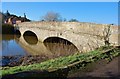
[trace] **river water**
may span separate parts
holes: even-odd
[[[28,52],[19,45],[14,38],[14,35],[3,35],[2,40],[2,42],[0,42],[2,45],[2,56],[8,56],[21,55],[27,55]]]
[[[36,36],[27,36],[11,35],[1,35],[2,39],[0,39],[1,50],[0,53],[0,66],[13,66],[22,65],[20,64],[25,65],[37,62],[41,62],[47,60],[60,57],[71,55],[77,52],[78,52],[78,50],[73,44],[68,41],[61,38],[51,37],[53,38],[48,39],[43,42],[39,41]]]
[[[2,52],[1,50],[2,56],[11,56],[20,55],[24,56],[29,55],[47,55],[49,57],[54,57],[65,56],[73,54],[79,51],[77,49],[73,44],[69,43],[66,43],[66,40],[60,39],[58,38],[46,40],[47,41],[43,43],[40,41],[34,36],[29,36],[19,37],[15,35],[2,35],[2,40],[0,40],[0,46],[2,43]],[[56,41],[57,39],[57,43]]]

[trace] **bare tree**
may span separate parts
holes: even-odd
[[[44,15],[42,20],[47,21],[62,21],[61,17],[59,13],[57,13],[50,11],[52,12],[47,12],[45,15],[45,17]]]
[[[110,44],[109,40],[111,33],[111,24],[106,27],[104,29],[103,33],[104,37],[104,41],[105,45],[109,46]]]

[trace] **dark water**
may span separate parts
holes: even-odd
[[[68,55],[73,54],[79,51],[77,49],[75,46],[70,43],[64,43],[67,41],[58,38],[59,41],[56,42],[56,40],[58,39],[52,39],[52,40],[51,42],[48,38],[49,42],[47,41],[46,41],[43,43],[39,41],[36,37],[32,36],[26,36],[22,37],[14,35],[2,35],[2,40],[0,40],[0,44],[2,44],[2,51],[0,53],[2,53],[2,56],[8,56],[23,55],[23,56],[30,55],[43,55],[50,56],[50,58],[53,57],[65,56]],[[53,42],[54,40],[55,42]],[[62,41],[64,42],[61,42]]]

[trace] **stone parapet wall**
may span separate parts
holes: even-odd
[[[106,24],[102,24],[88,23],[73,22],[22,22],[24,23],[19,23],[18,26],[21,27],[36,27],[46,29],[52,29],[64,31],[67,30],[72,31],[78,33],[80,32],[94,34],[101,34],[101,36],[104,30],[108,25]],[[113,26],[111,26],[111,30],[114,32],[117,32],[117,27]]]

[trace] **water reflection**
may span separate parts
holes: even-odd
[[[15,36],[13,35],[2,35],[2,40],[7,41],[13,40]]]
[[[27,51],[25,50],[16,42],[15,37],[14,35],[2,35],[2,43],[1,41],[2,45],[2,56],[8,56],[21,55],[26,55]]]
[[[17,38],[20,38],[21,36],[21,34],[19,30],[16,30],[15,33]]]
[[[24,36],[24,39],[28,44],[33,45],[34,45],[38,43],[38,39],[34,36]]]
[[[2,48],[3,50],[2,52],[3,56],[14,55],[40,55],[42,58],[43,56],[50,59],[51,58],[53,58],[61,56],[65,56],[73,54],[79,51],[78,50],[71,42],[70,42],[64,39],[60,38],[56,37],[58,38],[53,37],[55,38],[49,38],[44,41],[44,43],[43,43],[39,41],[38,40],[35,36],[28,36],[24,35],[24,38],[22,35],[20,38],[16,38],[16,36],[14,35],[3,35],[2,44],[3,44]]]
[[[35,33],[34,33],[30,31],[26,31],[23,35],[25,41],[30,44],[33,45],[37,44],[38,40],[38,39]]]
[[[21,37],[22,38],[17,39],[16,42],[24,49],[29,52],[30,55],[39,55],[44,56],[42,55],[50,56],[50,52],[47,50],[45,46],[42,42],[38,41],[37,44],[32,44],[29,42],[33,41],[34,43],[34,39],[30,39],[26,41],[25,39]],[[29,38],[33,38],[33,36],[26,36]],[[36,40],[36,39],[35,38],[35,40]]]

